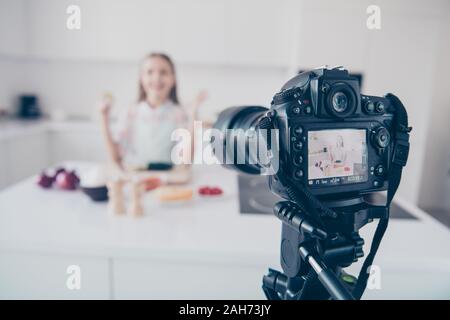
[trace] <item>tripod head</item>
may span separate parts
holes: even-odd
[[[361,196],[357,198],[339,199],[326,203],[328,207],[333,209],[337,215],[333,217],[323,217],[319,221],[311,214],[302,210],[299,205],[291,201],[278,202],[274,207],[274,213],[282,222],[282,233],[280,262],[286,278],[281,277],[273,269],[264,279],[266,295],[269,287],[278,287],[277,297],[281,294],[286,298],[319,299],[335,298],[329,291],[339,292],[339,288],[344,292],[337,296],[347,299],[353,298],[349,293],[352,289],[351,284],[341,284],[342,274],[341,269],[349,266],[364,255],[362,248],[365,241],[359,235],[359,229],[376,218],[381,218],[386,215],[386,208],[367,203]],[[311,257],[328,272],[327,278],[334,278],[321,286],[312,271],[311,261],[306,261]],[[285,282],[285,286],[276,285],[274,278]],[[273,291],[272,294],[271,299],[275,298]]]
[[[366,203],[362,198],[348,199],[338,200],[328,205],[337,213],[337,217],[324,217],[318,222],[311,214],[302,211],[296,203],[289,201],[285,201],[277,203],[274,208],[274,213],[279,219],[283,221],[281,246],[281,258],[280,260],[284,273],[290,277],[294,277],[305,273],[307,265],[303,264],[301,259],[297,253],[298,249],[302,244],[307,243],[316,249],[319,255],[323,258],[325,262],[335,266],[346,267],[364,255],[362,249],[364,241],[359,235],[359,229],[376,218],[383,214],[383,209]],[[300,224],[295,220],[301,217],[302,221]],[[304,228],[309,225],[315,226],[313,228]]]

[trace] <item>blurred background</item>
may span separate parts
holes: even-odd
[[[413,129],[409,162],[404,172],[398,195],[412,205],[420,207],[446,225],[450,225],[450,59],[450,2],[445,0],[376,0],[315,1],[301,0],[94,0],[0,0],[0,189],[4,192],[14,184],[48,167],[67,161],[105,161],[106,154],[98,123],[97,102],[105,92],[111,92],[115,100],[115,113],[135,102],[137,97],[139,62],[149,52],[166,52],[174,59],[177,69],[179,91],[182,102],[191,100],[200,90],[208,91],[208,99],[199,110],[201,119],[212,122],[222,109],[232,105],[255,104],[269,106],[272,97],[288,79],[300,71],[324,65],[341,65],[362,76],[362,92],[371,95],[382,95],[391,92],[399,96],[407,108]],[[81,30],[71,30],[66,27],[69,5],[77,5],[81,10]],[[371,4],[381,8],[381,29],[369,29],[366,24],[370,14],[365,11]],[[38,106],[41,117],[31,121],[19,112],[25,103]]]

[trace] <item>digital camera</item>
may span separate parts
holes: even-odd
[[[279,177],[287,177],[297,185],[307,187],[314,196],[320,197],[325,196],[329,197],[358,196],[376,191],[387,190],[387,174],[393,151],[393,126],[394,108],[391,101],[385,97],[361,95],[358,79],[349,75],[348,70],[338,67],[333,69],[321,68],[299,74],[287,82],[273,98],[270,109],[258,106],[231,107],[221,113],[214,127],[220,131],[233,130],[271,129],[277,131],[276,139],[265,137],[272,155],[276,152],[277,174],[269,175],[269,186],[273,192],[288,199],[283,183],[279,182]],[[222,142],[224,155],[231,155],[236,161],[236,155],[245,151],[250,153],[245,162],[227,161],[225,165],[247,173],[258,174],[263,166],[259,161],[249,161],[257,158],[248,147],[239,149],[225,138]],[[260,124],[270,118],[270,126]]]
[[[269,186],[272,192],[286,199],[275,204],[274,213],[282,222],[280,263],[284,273],[271,269],[263,279],[263,289],[268,299],[360,299],[366,286],[369,274],[367,270],[372,263],[388,224],[390,205],[401,180],[402,169],[406,164],[409,152],[409,132],[407,112],[400,100],[394,94],[388,94],[384,97],[361,95],[358,79],[350,75],[346,69],[338,68],[321,68],[299,74],[287,82],[273,98],[270,109],[259,106],[245,106],[228,108],[222,112],[214,126],[216,130],[211,142],[217,158],[226,166],[251,174],[266,174],[269,178]],[[344,284],[342,269],[355,262],[364,255],[363,248],[364,241],[359,234],[359,229],[374,219],[379,219],[370,250],[357,279],[350,284]],[[371,203],[364,195],[387,189],[386,205]]]

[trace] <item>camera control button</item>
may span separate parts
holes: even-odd
[[[303,171],[304,170],[296,170],[294,173],[294,178],[297,179],[302,179],[304,174]]]
[[[384,113],[385,111],[385,107],[384,103],[380,101],[380,102],[377,103],[375,108],[378,113]]]
[[[298,106],[294,106],[292,109],[292,113],[296,115],[299,115],[301,112],[301,108]]]
[[[381,187],[382,183],[378,180],[374,180],[373,183],[373,187],[377,188]]]
[[[383,176],[385,172],[385,170],[384,166],[380,164],[381,165],[376,166],[374,172],[375,170],[375,175],[378,176]]]
[[[329,91],[330,87],[330,85],[326,83],[325,82],[321,88],[322,93],[325,93]]]
[[[375,109],[375,106],[373,102],[371,101],[367,101],[364,107],[365,107],[365,111],[368,113],[373,113]]]
[[[303,162],[303,156],[301,155],[296,155],[298,156],[294,156],[294,164],[297,165],[301,165]]]
[[[296,151],[300,151],[303,147],[303,143],[300,141],[295,141],[297,142],[293,143],[293,147]]]
[[[374,138],[373,142],[374,141],[377,147],[381,148],[385,148],[389,145],[390,141],[390,136],[389,132],[386,128],[382,127],[381,127],[376,130],[373,138]]]
[[[293,130],[294,135],[299,136],[303,134],[303,128],[300,126],[295,126]]]
[[[312,113],[312,108],[310,106],[306,106],[305,109],[305,113],[309,115],[310,114]]]

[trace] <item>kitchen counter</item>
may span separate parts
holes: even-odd
[[[193,200],[185,203],[175,203],[165,204],[159,203],[151,192],[144,197],[145,217],[133,219],[127,216],[113,216],[108,212],[106,203],[94,203],[80,191],[74,192],[51,189],[47,190],[39,188],[35,183],[35,176],[0,193],[0,249],[33,250],[45,253],[79,253],[101,256],[111,256],[144,257],[150,255],[189,255],[200,253],[207,255],[209,259],[217,258],[222,259],[226,254],[237,259],[243,256],[277,255],[280,228],[275,217],[266,215],[239,215],[237,192],[237,182],[235,174],[219,168],[207,166],[195,171],[192,185],[194,189],[204,184],[221,186],[224,190],[224,195],[216,198],[206,198],[195,195]],[[86,164],[77,163],[67,166],[82,169],[90,166]]]
[[[55,121],[44,118],[37,120],[23,120],[3,117],[0,121],[0,148],[1,152],[0,163],[0,190],[18,182],[50,166],[70,160],[80,160],[100,162],[105,160],[106,153],[104,140],[98,123],[84,119],[75,119],[64,121]]]
[[[30,120],[8,119],[0,119],[0,141],[19,136],[33,134],[37,132],[42,132],[46,130],[51,121],[45,119],[39,120]]]
[[[218,185],[224,189],[224,195],[215,199],[206,199],[195,195],[193,200],[187,203],[159,204],[150,191],[145,197],[146,216],[136,219],[108,214],[106,203],[92,203],[83,193],[57,190],[43,190],[36,186],[34,177],[17,184],[0,193],[0,252],[29,253],[44,255],[80,256],[116,261],[164,261],[171,266],[177,265],[182,270],[182,264],[207,265],[209,271],[226,266],[223,275],[229,283],[228,273],[234,267],[238,270],[247,270],[251,276],[251,283],[241,279],[242,285],[234,285],[246,294],[232,296],[232,291],[218,289],[217,298],[238,297],[263,297],[260,291],[260,280],[267,267],[279,268],[280,223],[273,215],[239,214],[237,180],[236,173],[214,166],[194,166],[193,189],[203,185]],[[382,291],[370,290],[365,298],[392,297],[450,297],[450,234],[447,228],[414,206],[397,199],[396,203],[418,218],[414,220],[392,220],[375,261],[382,269],[386,285]],[[366,241],[364,250],[366,254],[377,222],[365,226],[360,232]],[[89,167],[89,163],[71,163],[71,167],[83,170]],[[348,269],[357,274],[362,260]],[[203,297],[187,291],[189,295],[184,297]],[[131,283],[127,272],[123,283]],[[128,297],[134,297],[135,292],[130,289]],[[168,293],[168,297],[179,297],[175,294]],[[141,271],[139,263],[133,267]],[[255,288],[247,292],[249,285]],[[147,298],[152,296],[146,290]]]
[[[79,120],[55,121],[45,118],[34,120],[23,120],[15,118],[13,119],[10,118],[6,119],[0,119],[0,141],[12,138],[19,137],[41,133],[56,131],[78,130],[87,131],[100,131],[99,125],[93,121],[83,120]]]

